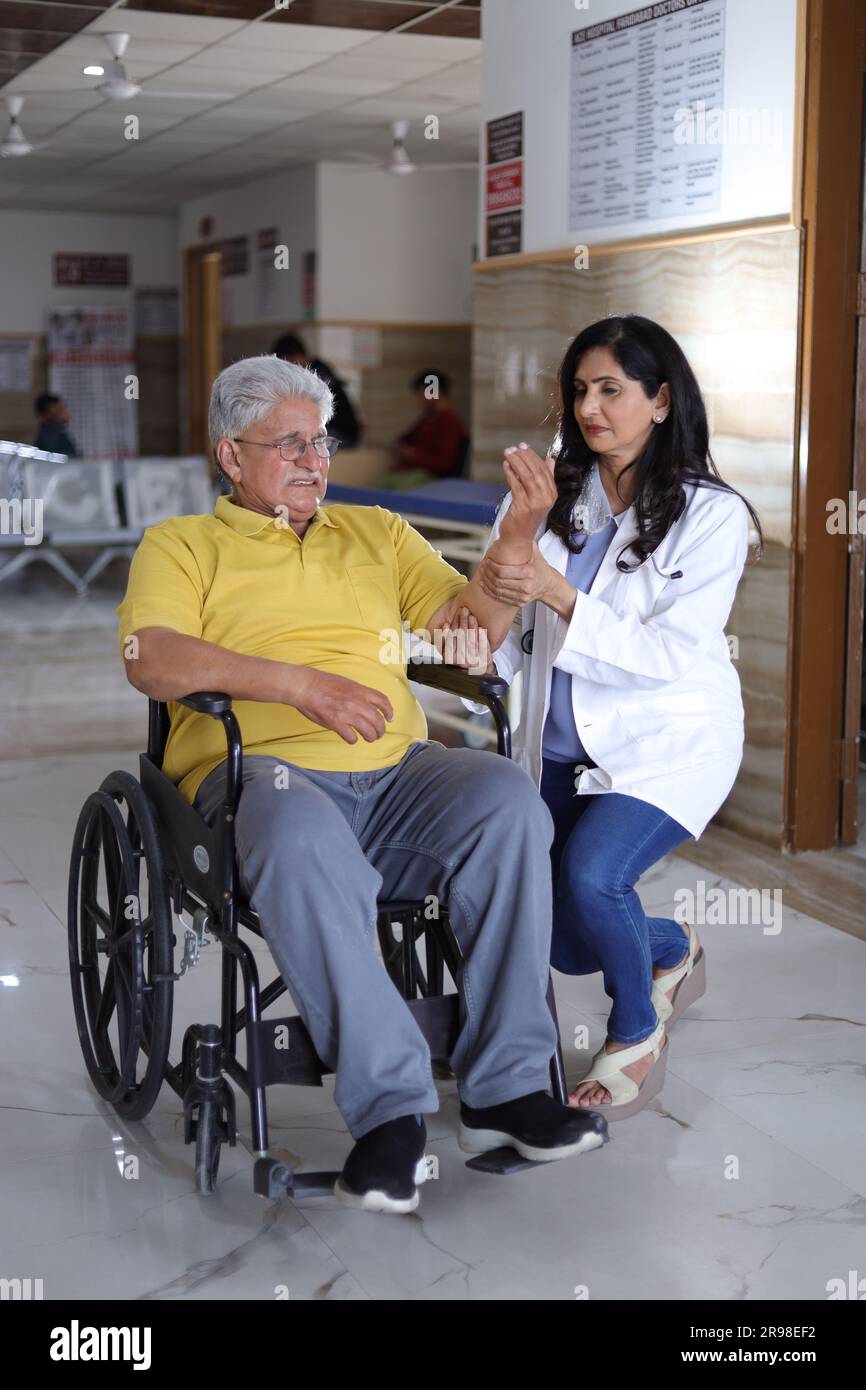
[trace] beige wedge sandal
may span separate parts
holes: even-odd
[[[652,1000],[658,1019],[670,1028],[692,1003],[696,1002],[706,991],[706,974],[705,955],[702,945],[696,953],[697,936],[693,928],[689,928],[689,944],[687,958],[681,967],[654,980],[652,988]],[[672,984],[674,988],[670,998],[665,992]]]
[[[610,1053],[605,1052],[604,1046],[594,1057],[590,1069],[579,1084],[592,1081],[602,1086],[610,1093],[611,1102],[585,1107],[575,1107],[595,1110],[610,1121],[628,1118],[637,1113],[660,1092],[664,1083],[667,1055],[667,1047],[664,1022],[660,1022],[652,1034],[632,1046]],[[640,1085],[624,1073],[624,1069],[651,1054],[655,1060]]]

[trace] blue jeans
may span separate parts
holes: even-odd
[[[606,992],[614,999],[607,1032],[610,1039],[626,1044],[644,1039],[656,1028],[657,1020],[651,997],[653,968],[670,969],[682,961],[688,940],[683,927],[671,918],[647,918],[634,886],[648,868],[689,837],[689,832],[665,812],[639,799],[615,793],[577,795],[575,789],[575,764],[544,759],[540,792],[556,825],[551,851],[554,892],[554,907],[551,964],[565,974],[582,975],[602,970]]]

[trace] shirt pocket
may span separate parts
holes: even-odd
[[[377,632],[393,629],[399,635],[401,623],[400,605],[392,568],[385,564],[347,565],[346,572],[361,616],[371,629]]]

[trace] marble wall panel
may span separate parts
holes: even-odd
[[[707,406],[713,455],[722,475],[750,499],[761,517],[767,543],[761,563],[747,567],[727,629],[738,641],[737,663],[746,707],[746,747],[740,776],[717,822],[777,847],[782,837],[791,530],[801,237],[796,230],[784,230],[729,239],[592,256],[589,269],[575,271],[569,262],[528,263],[478,271],[474,280],[472,476],[500,482],[502,448],[522,438],[543,452],[549,447],[555,429],[554,388],[560,358],[572,337],[588,324],[608,314],[635,312],[657,320],[677,338],[695,370]]]

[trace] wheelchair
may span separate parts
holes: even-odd
[[[268,1151],[267,1087],[277,1084],[320,1086],[327,1072],[300,1017],[262,1017],[287,989],[280,975],[262,989],[255,957],[239,928],[262,937],[260,922],[240,891],[233,823],[241,794],[243,753],[239,726],[228,695],[202,691],[178,702],[222,722],[228,747],[225,798],[213,826],[206,823],[161,769],[170,721],[165,703],[149,700],[147,752],[140,756],[140,780],[123,770],[110,773],[84,803],[76,827],[70,863],[68,909],[69,964],[76,1025],[86,1068],[97,1093],[127,1122],[146,1118],[165,1080],[183,1101],[185,1143],[194,1145],[196,1187],[201,1194],[214,1191],[222,1146],[237,1144],[235,1086],[249,1098],[255,1192],[267,1198],[331,1195],[338,1172],[298,1172]],[[458,1032],[458,993],[445,993],[445,971],[458,988],[462,953],[443,904],[431,918],[428,901],[379,901],[377,937],[385,970],[405,1000],[429,1046],[436,1076],[445,1077]],[[179,1063],[170,1063],[174,985],[197,963],[202,948],[214,938],[221,944],[220,1023],[194,1023],[185,1029]],[[501,677],[472,675],[457,666],[409,665],[409,680],[485,704],[494,717],[498,755],[511,757],[511,737]],[[536,1165],[504,1147],[469,1159],[469,1168],[502,1175]],[[562,1052],[559,1043],[550,1064],[551,1094],[564,1103],[567,1098]],[[184,927],[183,956],[175,970],[176,922]],[[552,983],[548,981],[548,1005],[556,1023]],[[245,1043],[245,1065],[237,1058],[240,1039]]]

